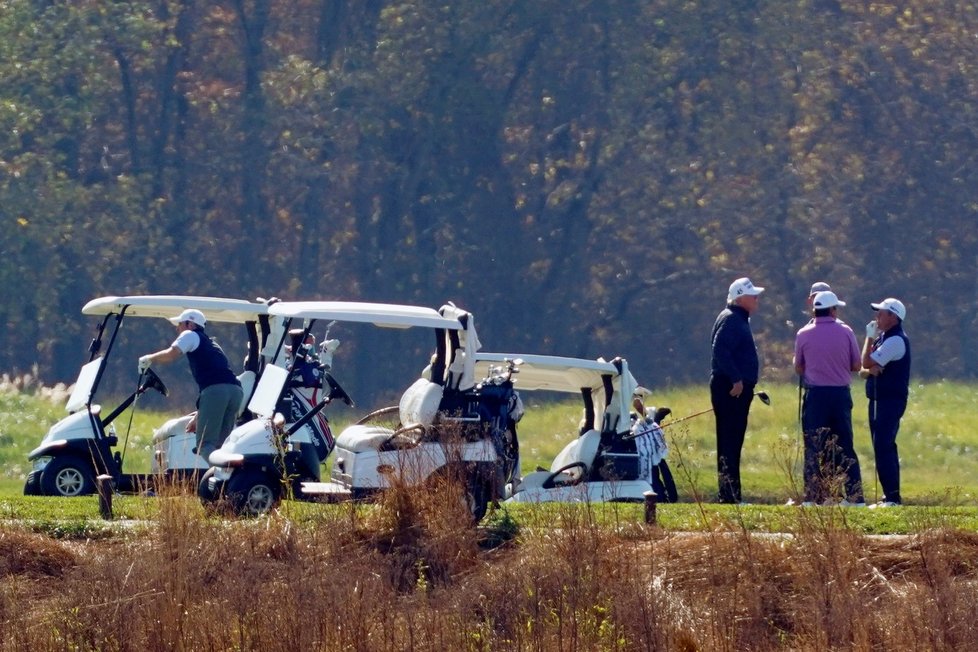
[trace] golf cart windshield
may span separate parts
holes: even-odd
[[[625,433],[630,429],[629,413],[633,394],[638,385],[629,370],[626,359],[618,358],[611,362],[552,356],[478,352],[475,356],[475,374],[482,379],[489,376],[490,368],[515,360],[520,360],[514,382],[517,391],[548,391],[577,394],[583,398],[585,410],[584,419],[581,425],[581,434],[593,428],[605,432]]]
[[[82,409],[91,401],[96,380],[99,376],[104,361],[104,357],[100,357],[82,366],[66,405],[66,409],[69,413],[73,413]]]

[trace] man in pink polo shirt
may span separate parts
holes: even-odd
[[[794,356],[795,371],[803,378],[804,388],[802,423],[804,434],[804,466],[805,504],[817,504],[831,499],[835,483],[843,476],[845,496],[842,505],[865,505],[862,488],[860,466],[854,449],[851,415],[853,404],[850,391],[852,373],[860,370],[861,355],[853,330],[837,318],[837,309],[845,305],[832,291],[822,291],[813,297],[814,320],[797,332]]]

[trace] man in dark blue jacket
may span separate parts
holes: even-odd
[[[748,277],[736,279],[729,287],[726,307],[717,317],[712,333],[712,357],[710,385],[711,400],[716,420],[718,485],[718,500],[722,503],[741,503],[740,460],[747,426],[749,409],[759,374],[759,364],[756,346],[751,331],[749,319],[758,306],[759,296],[765,289],[753,285]]]
[[[911,359],[910,341],[903,329],[903,322],[906,316],[906,308],[902,302],[894,298],[888,298],[870,305],[876,312],[876,318],[866,325],[866,338],[862,354],[862,370],[859,374],[866,378],[866,395],[868,399],[869,423],[879,481],[883,491],[883,500],[869,507],[890,507],[902,504],[900,492],[900,469],[896,437],[908,400]]]

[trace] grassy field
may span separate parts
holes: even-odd
[[[909,408],[898,439],[902,459],[903,493],[906,504],[932,508],[926,517],[856,516],[854,520],[862,531],[914,531],[922,520],[951,518],[949,508],[964,527],[971,527],[978,488],[978,462],[971,452],[978,449],[978,405],[976,388],[967,384],[941,382],[913,386]],[[778,518],[761,507],[780,505],[800,492],[800,439],[797,420],[797,387],[782,385],[764,387],[771,397],[771,406],[754,401],[744,454],[742,474],[745,500],[757,507],[738,511],[738,518],[747,518],[758,527],[778,529]],[[0,392],[0,518],[39,518],[42,522],[87,518],[96,513],[94,500],[73,501],[22,497],[23,480],[29,469],[27,455],[50,425],[63,416],[63,393],[44,391],[25,392],[8,389]],[[659,510],[666,526],[701,528],[708,525],[698,503],[710,503],[716,490],[713,415],[708,413],[665,428],[670,445],[669,461],[679,486],[681,504]],[[520,430],[524,473],[538,466],[548,467],[559,450],[576,436],[579,413],[576,403],[534,403],[531,397]],[[127,471],[149,471],[152,429],[174,415],[138,411],[121,415],[116,424],[120,445],[125,442]],[[877,496],[872,454],[866,421],[866,399],[856,392],[854,414],[856,441],[868,502]],[[689,387],[655,391],[650,403],[672,407],[674,419],[706,409],[710,405],[705,387]],[[154,502],[137,497],[118,497],[115,511],[123,517],[140,518],[156,510]],[[609,519],[641,518],[639,509],[611,507]],[[711,514],[730,514],[729,508],[710,505]],[[296,505],[290,508],[300,514],[310,506]],[[340,432],[344,423],[334,423],[334,432]],[[533,519],[525,510],[521,518]]]
[[[916,504],[973,504],[978,493],[978,394],[978,388],[962,383],[938,382],[914,386],[897,441],[900,451],[904,501]],[[769,385],[762,388],[771,396],[771,407],[754,400],[743,454],[742,473],[744,499],[755,503],[782,503],[800,490],[801,437],[798,422],[798,386]],[[670,448],[669,461],[677,478],[681,477],[681,494],[687,501],[699,496],[708,499],[716,492],[714,417],[711,412],[665,428]],[[548,466],[557,451],[574,436],[579,415],[568,405],[538,407],[531,404],[520,428],[524,467]],[[868,500],[874,499],[875,470],[867,421],[867,402],[859,386],[854,389],[853,422],[857,449]],[[710,408],[706,387],[689,387],[655,391],[648,403],[672,408],[675,419]]]

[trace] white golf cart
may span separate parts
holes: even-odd
[[[302,491],[332,500],[367,499],[393,487],[420,488],[447,478],[457,481],[474,520],[478,521],[485,515],[489,502],[503,498],[504,486],[518,470],[518,445],[516,430],[522,407],[513,386],[514,361],[506,362],[481,375],[476,372],[477,351],[480,347],[472,316],[451,306],[444,306],[439,313],[452,321],[438,328],[435,353],[421,377],[404,392],[398,405],[374,411],[343,431],[337,439],[330,482],[303,482]]]
[[[138,397],[152,388],[167,396],[167,389],[153,370],[149,369],[139,377],[137,389],[107,415],[102,416],[102,407],[95,402],[95,397],[124,320],[128,317],[170,318],[188,307],[204,311],[209,322],[241,324],[247,335],[248,353],[244,372],[239,376],[247,399],[250,395],[266,361],[268,351],[264,346],[277,321],[268,317],[268,303],[221,298],[166,295],[103,297],[92,300],[83,307],[82,314],[101,317],[89,349],[89,362],[82,367],[66,407],[69,415],[52,426],[40,443],[29,455],[34,467],[26,479],[24,495],[80,496],[96,491],[95,478],[103,474],[112,476],[116,491],[131,492],[149,488],[156,477],[200,474],[209,467],[195,452],[196,435],[185,431],[190,415],[169,421],[154,434],[154,456],[152,462],[152,475],[124,473],[125,450],[115,450],[118,443],[114,420],[135,402]],[[103,354],[102,349],[104,335],[109,338]],[[125,370],[136,374],[134,363]],[[110,322],[114,323],[107,333]]]
[[[507,485],[506,502],[642,502],[646,492],[654,490],[652,477],[661,460],[649,458],[631,435],[632,425],[630,411],[637,384],[624,359],[616,358],[610,362],[553,356],[508,354],[481,352],[476,355],[475,373],[490,376],[502,365],[516,365],[516,388],[519,392],[544,391],[578,395],[583,400],[583,413],[578,436],[556,456],[549,470],[537,470]]]
[[[235,513],[251,515],[269,512],[286,494],[299,499],[318,499],[323,492],[320,468],[335,444],[322,409],[335,397],[353,403],[328,371],[338,342],[326,339],[319,357],[291,357],[285,366],[268,366],[248,407],[260,418],[236,428],[221,447],[208,457],[213,467],[205,475],[197,491],[204,505],[227,504]],[[397,329],[417,327],[432,329],[436,332],[436,352],[432,359],[430,379],[420,380],[407,391],[401,404],[410,405],[412,423],[430,423],[442,397],[465,387],[466,376],[465,351],[479,347],[472,316],[453,306],[444,306],[441,310],[412,306],[355,302],[280,302],[269,307],[269,314],[282,317],[293,338],[293,350],[312,335],[317,323],[356,322]],[[363,433],[358,427],[357,451],[376,441],[382,450],[394,447],[379,440],[392,439],[393,431]],[[467,454],[474,459],[492,458],[484,445],[473,444]],[[302,374],[301,366],[314,366],[318,375]],[[347,488],[338,486],[328,493],[351,494]],[[352,436],[345,431],[338,441],[349,441]],[[349,460],[344,449],[341,467]],[[296,323],[304,324],[302,329],[290,329]],[[384,483],[378,482],[370,489],[380,489]],[[373,468],[380,464],[375,455]]]

